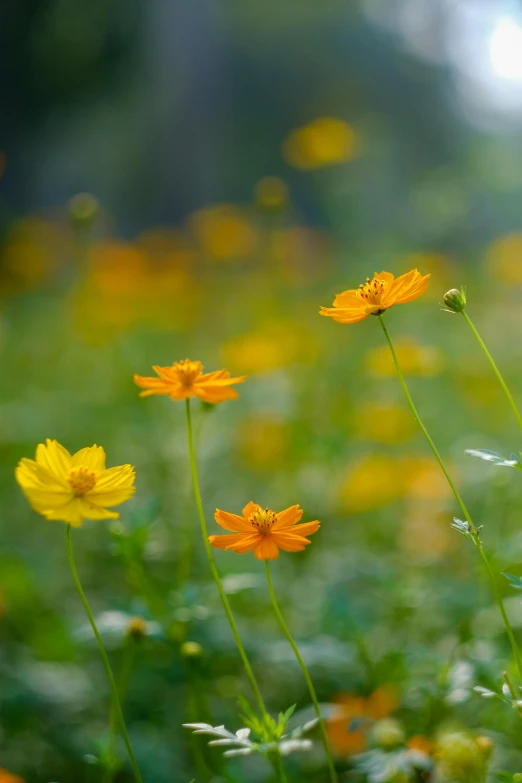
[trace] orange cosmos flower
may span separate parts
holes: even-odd
[[[25,783],[25,781],[19,776],[11,773],[5,769],[0,768],[0,783]]]
[[[171,399],[178,400],[187,399],[194,396],[205,402],[215,404],[231,399],[236,399],[238,395],[235,389],[231,388],[232,384],[243,383],[247,376],[232,378],[227,370],[221,370],[203,375],[203,366],[201,362],[186,359],[175,363],[169,367],[152,366],[158,377],[145,377],[135,374],[134,381],[137,385],[146,390],[139,393],[143,397],[153,395],[168,395]]]
[[[279,556],[279,549],[290,552],[303,551],[310,542],[306,537],[316,532],[320,526],[319,520],[296,525],[304,514],[297,504],[277,513],[250,502],[243,508],[241,516],[216,509],[215,520],[224,529],[234,531],[234,535],[217,535],[209,536],[209,541],[212,546],[222,549],[229,549],[241,554],[254,550],[255,557],[262,560],[275,559]]]
[[[358,322],[370,315],[378,315],[395,305],[407,303],[421,296],[428,287],[430,275],[423,276],[415,269],[395,279],[393,274],[388,272],[374,273],[373,281],[368,278],[366,284],[361,284],[358,289],[349,290],[337,295],[332,308],[321,307],[320,315],[331,317],[336,322],[345,324]]]

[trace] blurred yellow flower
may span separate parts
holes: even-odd
[[[320,307],[320,315],[330,317],[335,321],[342,324],[352,324],[363,320],[370,315],[379,315],[393,306],[410,302],[420,297],[425,291],[429,284],[429,275],[422,276],[416,268],[409,272],[396,278],[389,272],[374,273],[374,279],[367,278],[366,284],[360,284],[359,288],[345,291],[337,295],[332,308]]]
[[[4,240],[3,247],[0,257],[1,281],[1,287],[11,293],[36,288],[47,281],[67,256],[69,248],[69,238],[59,226],[49,221],[38,218],[29,217],[19,220],[10,227]]]
[[[221,349],[221,353],[224,363],[233,368],[240,368],[249,375],[258,374],[299,362],[304,362],[313,360],[317,354],[318,346],[313,336],[303,326],[292,321],[279,320],[268,322],[262,325],[253,331],[238,337],[224,344]]]
[[[24,779],[17,775],[11,773],[5,769],[0,768],[0,783],[25,783]]]
[[[242,210],[232,205],[226,204],[220,204],[195,212],[190,219],[190,227],[203,252],[218,260],[233,260],[249,258],[256,249],[258,238],[256,229],[249,221]]]
[[[451,492],[437,463],[434,458],[421,455],[388,456],[381,454],[370,454],[362,457],[354,463],[340,486],[339,495],[342,506],[352,513],[364,512],[382,507],[401,498],[434,501],[451,497]]]
[[[243,420],[238,427],[238,447],[241,460],[252,467],[259,468],[272,468],[281,464],[288,447],[289,429],[285,422],[273,417],[258,415],[257,416]]]
[[[126,295],[132,295],[137,289],[143,291],[143,287],[147,282],[149,271],[148,258],[141,250],[129,243],[112,240],[93,243],[89,251],[90,276],[93,283],[100,292],[111,296]]]
[[[139,393],[141,397],[153,395],[166,395],[175,400],[189,399],[194,396],[205,402],[215,404],[238,397],[237,391],[230,386],[244,382],[246,376],[232,378],[227,370],[215,371],[204,375],[202,362],[186,359],[175,363],[168,367],[153,366],[153,370],[157,373],[157,377],[146,377],[134,374],[134,383],[145,390]]]
[[[120,515],[106,508],[119,505],[129,499],[135,492],[134,481],[135,473],[131,464],[105,469],[105,453],[102,447],[94,446],[84,448],[72,455],[56,441],[47,439],[45,444],[39,444],[36,450],[36,460],[22,458],[15,471],[16,479],[33,509],[49,520],[57,520],[67,522],[75,527],[82,526],[84,519],[117,519]]]
[[[522,284],[522,232],[517,232],[496,238],[486,251],[486,257],[487,263],[496,279],[505,283],[509,283]]]
[[[448,516],[447,509],[442,510],[429,503],[414,503],[408,504],[407,513],[402,516],[400,535],[400,542],[404,551],[414,556],[421,556],[428,559],[439,558],[447,553],[452,547],[454,540],[451,529],[448,523]]]
[[[365,402],[358,407],[357,420],[358,433],[360,437],[380,443],[389,444],[402,443],[412,436],[415,430],[415,423],[409,411],[402,406],[391,403],[379,402]]]
[[[258,205],[266,209],[282,209],[287,205],[288,199],[288,186],[281,178],[269,176],[262,179],[256,184],[255,191],[255,200]]]
[[[379,508],[402,497],[405,489],[404,476],[397,459],[381,455],[369,455],[361,458],[353,465],[340,487],[339,494],[342,505],[352,513],[362,512]]]
[[[330,238],[326,233],[318,229],[307,226],[293,226],[275,230],[271,236],[271,250],[274,260],[277,265],[277,274],[293,284],[300,283],[309,285],[310,281],[328,275],[332,268],[332,246]]]
[[[296,168],[307,170],[350,161],[355,157],[357,149],[357,136],[353,128],[345,121],[338,118],[328,117],[320,117],[306,125],[291,132],[284,142],[283,147],[283,153],[287,162]]]
[[[241,516],[217,509],[215,513],[215,520],[224,529],[235,532],[231,535],[209,535],[209,542],[214,547],[233,551],[240,554],[254,550],[255,558],[264,560],[275,559],[279,556],[279,549],[289,552],[299,552],[304,550],[307,545],[311,543],[307,537],[319,530],[320,522],[316,521],[298,524],[304,512],[297,504],[277,513],[250,502],[243,508]]]
[[[424,346],[410,338],[400,338],[394,343],[399,363],[404,374],[410,376],[433,377],[441,373],[444,368],[444,358],[440,350],[434,346]],[[366,355],[365,368],[375,375],[381,377],[395,377],[396,371],[391,354],[387,346],[381,346],[370,349]]]

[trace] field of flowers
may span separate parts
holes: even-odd
[[[344,325],[318,315],[339,291],[356,288],[376,263],[364,257],[347,263],[325,234],[294,222],[290,198],[282,180],[262,180],[253,203],[245,207],[220,205],[192,217],[184,229],[154,229],[125,242],[107,231],[102,210],[91,196],[78,196],[54,219],[22,218],[12,225],[4,249],[1,590],[1,781],[133,780],[116,708],[99,653],[67,563],[66,528],[71,532],[77,569],[113,669],[135,762],[144,781],[507,781],[522,767],[519,705],[520,674],[495,599],[502,600],[515,636],[522,622],[518,576],[522,574],[521,487],[516,453],[519,436],[516,415],[465,319],[458,312],[444,312],[444,292],[461,284],[468,286],[466,313],[472,317],[516,400],[522,389],[519,236],[498,237],[475,263],[454,263],[437,253],[397,255],[386,264],[397,276],[415,267],[430,279],[410,276],[396,290],[407,302],[370,305],[390,276],[347,298],[364,320]],[[213,520],[215,508],[236,514],[251,501],[277,513],[298,503],[304,510],[306,545],[288,534],[262,534],[271,531],[271,512],[254,511],[258,544],[234,517],[221,514],[222,525],[249,539],[239,552],[211,550],[242,647],[239,652],[214,581],[212,580],[194,500],[185,415],[189,399],[205,523],[212,537],[225,533]],[[102,514],[76,505],[89,489],[98,453],[82,451],[73,478],[54,444],[39,448],[43,469],[31,485],[35,446],[54,438],[72,454],[94,443],[104,447],[108,467],[132,464],[133,474],[107,474],[100,503],[120,507]],[[472,531],[406,402],[380,322],[383,319],[421,419],[433,438],[476,526]],[[330,771],[303,671],[278,621],[266,582],[268,562],[278,605],[312,679],[336,772]],[[152,364],[166,380],[135,379],[161,396],[141,399],[133,376],[153,375]],[[55,470],[70,484],[74,511],[64,512]],[[482,541],[494,579],[494,593],[473,543]],[[465,453],[467,449],[489,449],[507,458],[481,461]],[[198,382],[203,361],[205,373],[227,368],[235,385],[219,376]],[[21,459],[28,475],[17,475],[35,510],[32,511],[15,482],[14,469]],[[226,726],[214,735],[195,733],[181,724]],[[446,298],[450,311],[463,306],[459,291]],[[276,724],[262,717],[259,699]]]
[[[522,195],[522,22],[511,3],[390,0],[190,3],[50,0],[44,4],[12,3],[1,19],[14,44],[0,71],[0,200],[0,783],[514,783],[522,781],[522,246],[520,203]]]

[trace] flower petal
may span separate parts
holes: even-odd
[[[295,526],[288,530],[291,535],[306,536],[312,535],[314,533],[320,528],[320,522],[316,520],[309,522],[300,524]]]
[[[217,509],[216,510],[214,517],[218,525],[227,530],[238,532],[246,532],[251,533],[253,532],[252,525],[246,521],[244,517]]]
[[[36,451],[36,462],[40,464],[55,477],[62,481],[67,478],[72,466],[72,458],[69,452],[55,440],[47,439],[45,444],[38,444]]]
[[[53,508],[39,511],[45,518],[51,521],[61,521],[66,522],[75,527],[80,527],[83,522],[83,516],[81,512],[80,498],[72,497],[66,505],[58,508]]]
[[[72,463],[73,467],[77,467],[84,466],[94,471],[100,472],[105,470],[105,452],[103,448],[96,445],[91,446],[93,447],[87,447],[80,450],[72,456]]]
[[[83,518],[95,520],[112,519],[119,519],[119,514],[111,511],[89,500],[87,495],[77,499],[80,506],[80,512]]]
[[[266,560],[276,559],[279,555],[278,547],[272,535],[270,534],[261,536],[261,539],[255,548],[254,554],[257,559]]]
[[[331,308],[321,307],[319,315],[330,317],[336,322],[343,324],[355,323],[363,320],[371,314],[370,312],[361,311],[360,309],[352,309],[352,310],[337,308]]]
[[[256,533],[249,535],[242,533],[227,535],[215,535],[209,536],[209,541],[211,545],[217,548],[235,551],[235,552],[240,554],[245,553],[254,549],[263,536],[260,534]]]
[[[244,516],[246,520],[251,514],[255,512],[261,508],[258,504],[256,504],[251,501],[242,509],[243,516]]]
[[[298,536],[294,536],[283,533],[273,533],[274,540],[277,546],[284,551],[291,552],[296,552],[303,551],[310,542],[305,538]]]
[[[282,528],[286,528],[296,524],[302,518],[303,512],[298,505],[294,505],[278,513],[276,522],[272,525],[272,531],[281,530]]]
[[[198,383],[194,384],[192,393],[204,402],[215,404],[228,400],[237,399],[238,395],[237,391],[229,386],[221,386],[216,383],[207,385]]]

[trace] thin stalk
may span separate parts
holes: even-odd
[[[130,679],[135,657],[136,647],[136,640],[130,635],[124,647],[117,684],[120,703],[123,706]],[[112,701],[110,712],[109,722],[112,736],[109,744],[108,753],[108,757],[110,765],[106,771],[105,779],[105,783],[112,783],[114,771],[111,763],[115,752],[117,728],[118,723],[117,718],[116,705]]]
[[[332,783],[337,783],[338,779],[329,745],[324,722],[321,712],[315,689],[307,667],[291,634],[291,633],[282,615],[275,595],[270,572],[269,560],[265,560],[267,582],[270,596],[273,608],[282,630],[288,641],[302,670],[317,717],[327,758],[328,766]]]
[[[401,370],[393,344],[382,315],[378,317],[388,344],[399,379],[402,388],[408,404],[413,415],[428,443],[442,471],[469,526],[471,537],[482,560],[488,576],[495,601],[501,614],[517,665],[520,677],[522,678],[522,658],[510,623],[505,610],[495,576],[481,542],[478,530],[473,522],[465,504],[452,479],[440,454],[419,415],[411,397]]]
[[[228,599],[225,592],[217,569],[209,540],[208,532],[203,507],[200,489],[195,455],[190,400],[186,398],[186,411],[189,455],[195,499],[199,518],[202,537],[211,572],[217,587],[242,661],[258,706],[263,716],[268,714],[260,691],[237,628]]]
[[[117,688],[106,651],[91,610],[80,581],[76,567],[73,553],[71,537],[71,527],[68,523],[66,530],[66,540],[69,563],[74,582],[88,618],[97,642],[102,660],[107,676],[112,696],[113,704],[134,773],[137,783],[143,783],[142,777],[131,745],[122,711]]]
[[[287,778],[284,769],[281,756],[279,752],[274,753],[273,765],[276,772],[278,783],[287,783]]]
[[[486,346],[473,323],[465,310],[461,310],[461,314],[468,325],[485,355],[503,391],[521,429],[522,429],[522,417],[510,392],[500,372]]]

